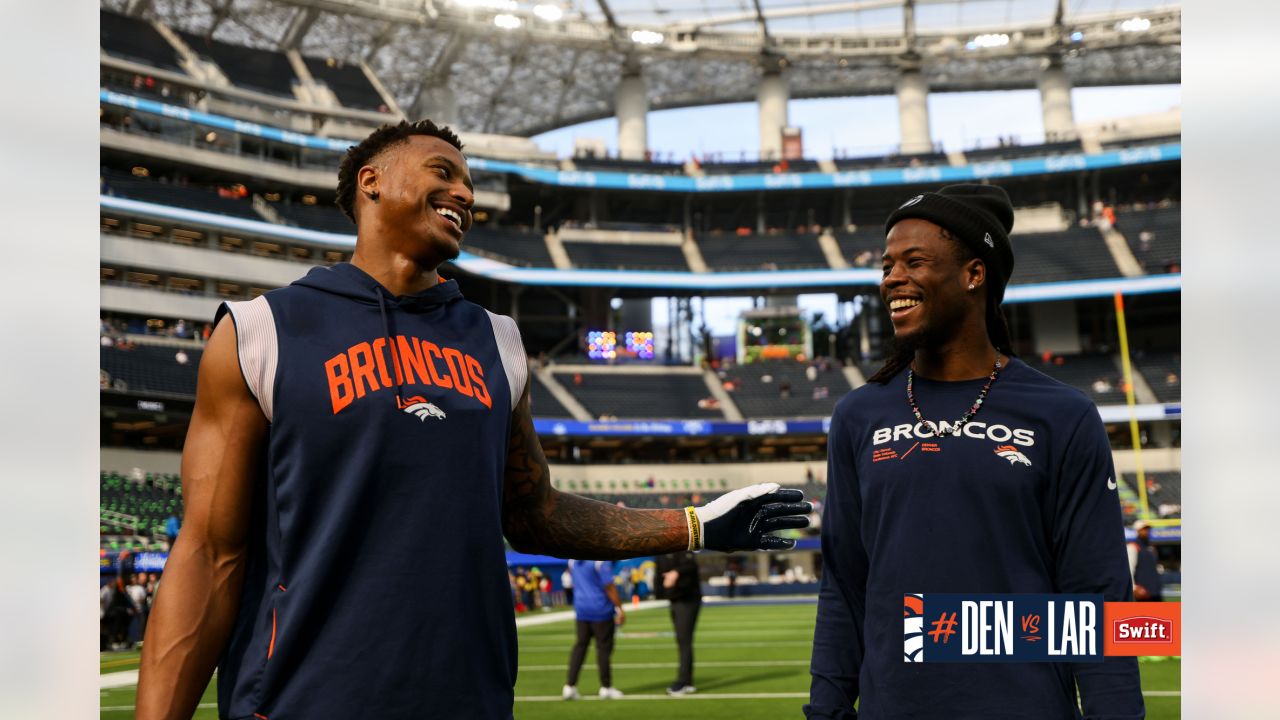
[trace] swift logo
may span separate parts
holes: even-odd
[[[1173,621],[1167,618],[1161,618],[1146,616],[1139,616],[1114,620],[1112,642],[1119,644],[1124,643],[1143,643],[1147,642],[1168,643],[1173,643]]]
[[[442,420],[446,419],[446,413],[439,407],[427,401],[424,397],[418,396],[414,396],[404,401],[397,401],[403,411],[411,415],[418,417],[421,421],[425,422],[428,417],[432,417]]]
[[[1118,487],[1118,485],[1114,478],[1109,476],[1107,480],[1107,486],[1109,490],[1116,490]]]
[[[990,247],[994,248],[994,243],[993,239],[989,233],[984,233],[984,237],[983,239],[985,243]]]
[[[1009,461],[1011,465],[1018,463],[1028,466],[1032,466],[1030,460],[1020,451],[1014,445],[1000,445],[993,452]]]
[[[916,204],[923,200],[923,194],[912,197],[905,202],[898,208],[901,209],[906,208]]]

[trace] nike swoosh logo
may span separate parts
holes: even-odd
[[[1116,481],[1110,476],[1107,481],[1107,486],[1109,490],[1116,490],[1118,486]]]

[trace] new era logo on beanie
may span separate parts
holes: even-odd
[[[995,289],[997,303],[1001,300],[1014,266],[1014,259],[1008,235],[1013,226],[1014,216],[1012,205],[1006,192],[998,186],[974,184],[958,184],[944,187],[935,193],[925,193],[912,197],[890,215],[885,226],[886,235],[900,220],[913,218],[926,220],[946,229],[955,235],[983,260],[998,283]]]

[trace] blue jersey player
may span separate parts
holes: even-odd
[[[680,510],[630,510],[556,491],[533,427],[525,354],[515,322],[463,299],[456,282],[441,279],[436,268],[455,257],[472,222],[473,187],[461,143],[452,131],[425,121],[381,127],[349,151],[339,171],[338,204],[357,224],[357,245],[351,262],[313,270],[301,280],[250,301],[223,304],[200,366],[196,401],[181,463],[186,513],[148,629],[139,677],[138,720],[190,718],[217,665],[219,717],[240,720],[339,718],[511,718],[517,657],[514,620],[506,574],[503,535],[517,551],[589,559],[611,559],[693,549],[775,549],[792,545],[770,531],[807,526],[801,492],[764,484],[736,490],[705,506]]]
[[[934,664],[904,662],[903,601],[904,593],[1099,593],[1108,601],[1132,600],[1120,508],[1107,435],[1094,404],[1083,393],[1050,379],[1011,356],[1010,336],[1000,306],[1015,260],[1008,237],[1014,213],[1005,191],[990,185],[955,185],[909,198],[889,217],[880,291],[893,323],[895,349],[883,368],[838,403],[830,426],[828,489],[822,526],[823,571],[811,666],[811,692],[806,717],[832,720],[914,718],[925,720],[1073,720],[1083,716],[1098,720],[1136,720],[1145,714],[1135,658],[1114,657],[1099,663]]]

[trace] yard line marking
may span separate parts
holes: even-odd
[[[753,667],[798,666],[808,666],[810,661],[806,660],[744,661],[697,661],[697,667]],[[656,662],[654,663],[612,663],[612,668],[633,669],[651,669],[674,668],[679,667],[677,662]],[[523,665],[519,667],[520,672],[535,671],[563,671],[567,668],[564,663],[553,665]]]
[[[779,641],[758,643],[754,642],[743,642],[695,643],[695,649],[710,648],[735,648],[789,646],[802,646],[807,647],[812,645],[812,640],[805,640],[801,641]],[[521,644],[519,652],[548,652],[563,653],[573,644],[569,642],[564,644],[530,646]],[[670,642],[661,644],[626,644],[626,649],[669,649],[673,646]]]
[[[775,699],[809,699],[809,693],[699,693],[678,697],[674,697],[663,694],[627,694],[620,698],[609,700],[597,697],[585,696],[572,702],[594,701],[609,702],[620,700],[645,701],[653,700],[672,701],[688,700]],[[516,696],[516,702],[565,702],[561,695],[550,695],[548,696]]]

